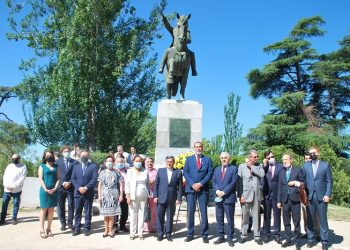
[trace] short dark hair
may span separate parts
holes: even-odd
[[[272,153],[272,151],[270,150],[268,150],[264,152],[264,158],[267,158],[270,153]]]
[[[175,161],[175,157],[171,155],[170,156],[166,156],[165,160],[172,159],[174,161]]]
[[[105,162],[108,158],[112,158],[112,161],[115,162],[115,159],[113,155],[109,154],[105,157]]]

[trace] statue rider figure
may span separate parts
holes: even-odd
[[[163,23],[171,35],[173,39],[172,43],[168,49],[165,52],[160,66],[159,73],[163,73],[164,66],[166,65],[168,57],[172,47],[178,45],[178,28],[176,27],[173,28],[170,24],[162,12],[161,14]],[[191,60],[190,65],[191,63],[192,76],[197,76],[195,57],[195,53],[188,49],[188,53],[189,52],[191,56]],[[179,16],[178,12],[177,15],[177,24],[179,25],[184,22],[187,17],[187,21],[189,19],[191,15],[187,16],[189,17],[183,16]],[[170,64],[168,75],[169,78],[172,78],[173,66],[173,64]],[[191,38],[189,29],[188,28],[187,37],[187,44],[191,44]]]

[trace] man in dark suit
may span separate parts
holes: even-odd
[[[74,227],[73,236],[80,234],[81,223],[82,213],[83,207],[85,212],[84,235],[86,236],[90,235],[91,225],[92,210],[92,206],[94,195],[94,188],[97,181],[98,173],[98,166],[95,164],[89,162],[89,151],[83,150],[80,154],[81,162],[74,167],[72,172],[72,176],[71,180],[74,187],[75,214],[75,223]]]
[[[263,232],[265,237],[264,239],[264,243],[268,243],[270,239],[271,233],[271,213],[273,209],[274,221],[274,226],[273,224],[274,231],[274,240],[279,244],[281,244],[280,234],[281,226],[281,210],[277,206],[277,194],[278,178],[280,173],[283,169],[283,166],[281,164],[277,163],[274,155],[269,149],[264,155],[263,165],[265,173],[263,181],[263,189],[264,199],[263,203],[264,207],[264,217]]]
[[[238,168],[235,166],[229,164],[230,157],[228,152],[223,152],[220,154],[220,158],[222,165],[215,168],[212,180],[213,188],[217,196],[215,200],[216,204],[216,215],[217,225],[218,239],[213,244],[219,244],[225,242],[224,223],[224,214],[226,214],[227,223],[228,225],[227,236],[227,240],[230,247],[234,246],[233,240],[234,226],[234,217],[236,197],[236,186],[238,178]]]
[[[127,163],[130,165],[128,166],[132,166],[134,158],[136,155],[136,148],[133,146],[131,146],[130,149],[130,153],[127,158]]]
[[[291,229],[291,218],[293,219],[294,229],[294,237],[296,249],[301,249],[300,239],[301,237],[300,221],[301,219],[301,207],[299,186],[304,184],[304,174],[301,168],[298,168],[292,165],[292,157],[286,153],[282,158],[284,169],[280,172],[279,176],[277,194],[277,204],[278,208],[282,208],[283,221],[285,229],[286,237],[286,241],[282,245],[282,247],[287,247],[293,245],[292,240],[293,235]]]
[[[57,206],[57,214],[59,219],[61,223],[61,231],[66,230],[67,221],[68,223],[68,227],[73,230],[74,204],[74,188],[71,181],[72,172],[74,167],[78,162],[70,157],[70,152],[71,150],[69,146],[63,146],[61,150],[63,157],[57,160],[59,175],[58,201]],[[68,217],[66,222],[65,210],[66,204],[66,199],[68,202]]]
[[[307,207],[307,219],[308,223],[307,227],[308,247],[312,247],[316,244],[315,239],[314,224],[315,212],[319,215],[322,249],[328,249],[328,237],[329,239],[328,230],[329,232],[327,217],[327,209],[330,198],[332,194],[332,183],[333,183],[331,167],[329,166],[327,162],[319,160],[320,154],[318,148],[312,146],[309,150],[309,154],[312,161],[305,163],[303,167],[305,174],[306,189],[308,193],[309,204]]]
[[[157,233],[158,235],[157,240],[160,241],[163,239],[164,229],[164,221],[165,213],[167,218],[165,234],[168,241],[172,241],[171,235],[173,228],[173,218],[175,213],[176,205],[178,205],[182,199],[182,174],[181,170],[174,170],[173,167],[176,159],[172,156],[166,156],[166,168],[159,168],[155,180],[154,191],[153,195],[155,199],[154,201],[157,202]]]
[[[197,200],[199,204],[199,208],[201,216],[201,236],[204,243],[209,243],[208,236],[208,221],[207,210],[209,195],[209,182],[211,178],[213,170],[212,166],[212,162],[210,158],[205,156],[202,154],[203,146],[202,142],[196,142],[194,145],[195,154],[187,158],[185,164],[183,172],[186,182],[185,190],[186,194],[188,210],[188,217],[187,226],[188,230],[187,235],[185,242],[189,242],[193,240],[194,234],[194,217]]]

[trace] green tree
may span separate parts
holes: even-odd
[[[240,97],[232,93],[231,92],[228,96],[228,104],[224,106],[225,121],[224,122],[225,127],[224,138],[224,149],[232,155],[237,155],[240,153],[241,145],[242,125],[238,122],[237,121],[237,117],[239,109]]]
[[[97,148],[103,151],[108,150],[109,146],[115,147],[118,143],[126,145],[136,137],[144,123],[148,118],[151,104],[162,96],[164,92],[155,76],[156,56],[151,49],[158,34],[159,21],[158,14],[159,10],[163,10],[166,4],[165,0],[152,10],[148,20],[136,16],[136,10],[129,1],[103,0],[54,0],[50,1],[30,0],[25,3],[13,0],[6,0],[10,10],[9,22],[14,32],[8,34],[8,39],[25,41],[34,53],[33,58],[23,62],[20,67],[26,74],[22,82],[17,88],[17,94],[24,103],[27,126],[33,139],[46,146],[78,143],[92,150]]]

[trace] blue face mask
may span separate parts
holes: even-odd
[[[142,167],[142,163],[140,162],[134,162],[133,164],[135,168],[140,169]]]
[[[124,163],[116,163],[116,165],[117,169],[121,169],[125,168],[125,167]]]
[[[110,169],[114,168],[113,167],[113,162],[106,162],[106,167]]]

